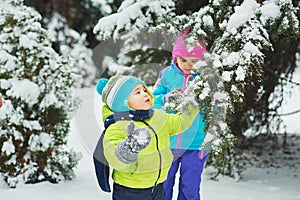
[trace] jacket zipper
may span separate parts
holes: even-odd
[[[143,120],[142,121],[143,123],[147,125],[147,127],[151,129],[153,132],[155,136],[156,140],[156,148],[158,152],[159,158],[159,167],[158,176],[152,189],[152,192],[150,193],[153,193],[155,188],[157,185],[157,183],[161,175],[162,162],[162,158],[158,143],[158,136],[156,132],[153,128],[153,127],[148,124],[148,123]]]

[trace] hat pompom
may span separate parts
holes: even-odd
[[[102,95],[103,89],[106,85],[108,83],[108,79],[106,78],[103,78],[99,79],[96,86],[96,91],[97,89],[98,94]]]

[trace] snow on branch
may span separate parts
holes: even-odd
[[[146,27],[153,26],[154,22],[163,15],[170,13],[174,8],[175,5],[173,1],[169,0],[134,0],[136,1],[128,0],[124,0],[117,13],[104,17],[99,20],[97,24],[94,28],[94,33],[97,34],[100,40],[105,40],[112,37],[114,40],[122,38],[122,36],[131,35],[131,36],[140,32],[140,30]]]

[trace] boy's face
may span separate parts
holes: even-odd
[[[147,110],[151,109],[152,104],[150,95],[148,94],[146,89],[145,88],[142,84],[137,84],[132,91],[129,97],[128,102],[128,106],[134,110]]]
[[[200,59],[199,58],[191,57],[178,57],[176,60],[177,63],[179,68],[186,74],[191,74],[191,72],[193,65],[197,63]]]

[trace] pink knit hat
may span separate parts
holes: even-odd
[[[183,43],[184,41],[184,37],[186,37],[189,32],[189,30],[185,30],[182,34],[178,36],[176,41],[173,47],[172,55],[175,60],[178,57],[193,57],[198,58],[202,60],[204,59],[204,54],[206,51],[206,47],[200,39],[198,39],[200,46],[196,45],[194,47],[191,51],[188,51],[187,46]]]

